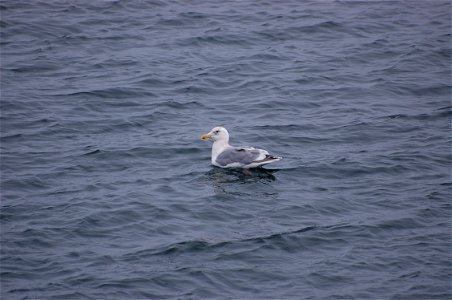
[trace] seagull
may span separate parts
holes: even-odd
[[[265,150],[260,149],[256,149],[252,147],[234,147],[229,144],[229,132],[223,127],[215,127],[209,133],[201,135],[201,139],[206,140],[212,140],[213,142],[211,159],[211,163],[215,166],[223,168],[243,168],[245,175],[249,173],[248,168],[254,168],[281,160],[282,157],[271,155]]]

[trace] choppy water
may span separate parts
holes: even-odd
[[[451,299],[451,146],[450,139],[451,93],[451,1],[30,1],[2,0],[1,7],[1,299],[418,299]],[[210,166],[210,145],[198,137],[218,124],[228,127],[233,144],[263,147],[285,159],[251,176]]]

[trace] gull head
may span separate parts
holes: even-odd
[[[227,130],[223,127],[214,127],[210,132],[201,136],[201,139],[205,140],[220,141],[224,141],[227,143],[229,140],[229,135]]]

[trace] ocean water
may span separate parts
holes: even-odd
[[[1,0],[1,228],[0,299],[451,299],[451,1],[203,1],[162,0],[148,1],[48,1]],[[248,176],[237,170],[224,170],[210,166],[210,143],[200,140],[200,136],[219,124],[229,129],[232,144],[260,147],[285,158]]]

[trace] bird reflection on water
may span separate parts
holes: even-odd
[[[210,183],[216,196],[227,197],[224,199],[234,198],[238,196],[244,199],[248,197],[252,199],[257,195],[264,198],[273,198],[278,197],[278,192],[274,189],[273,184],[276,180],[276,178],[273,174],[280,170],[276,169],[272,169],[256,168],[250,169],[251,175],[243,173],[243,169],[226,169],[214,167],[206,173],[207,179]]]
[[[258,168],[250,169],[250,174],[244,174],[243,169],[226,169],[214,167],[206,173],[209,179],[212,183],[214,187],[216,192],[226,192],[224,189],[226,184],[231,184],[236,183],[241,184],[264,183],[268,183],[272,182],[276,180],[276,178],[273,174],[280,170],[278,169],[270,169]]]

